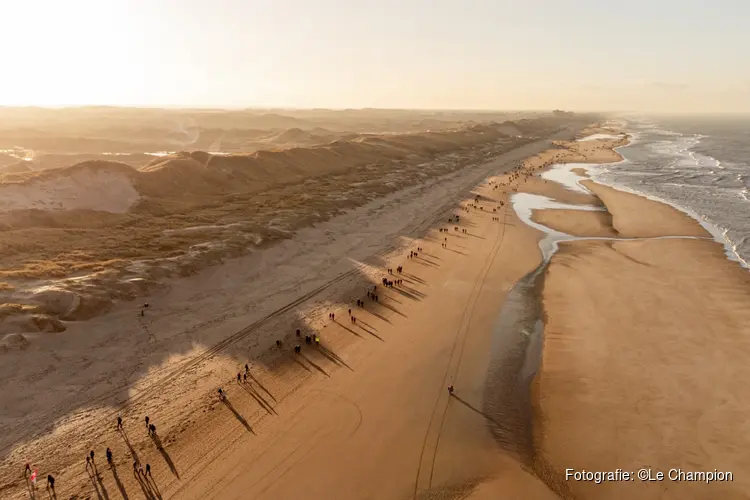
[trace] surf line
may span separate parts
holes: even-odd
[[[511,198],[511,203],[519,219],[525,224],[546,234],[538,244],[544,260],[534,273],[538,274],[544,269],[551,258],[559,248],[559,243],[569,241],[640,241],[674,239],[684,239],[713,240],[709,237],[680,235],[648,237],[583,237],[573,236],[553,229],[532,220],[533,210],[550,209],[564,209],[588,211],[606,211],[606,207],[601,207],[590,205],[580,205],[561,203],[541,195],[526,193],[516,193]]]

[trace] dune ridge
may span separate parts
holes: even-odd
[[[65,168],[3,177],[0,182],[0,228],[4,232],[0,253],[6,265],[0,272],[0,303],[8,306],[0,324],[0,335],[41,331],[38,324],[64,330],[64,322],[86,319],[110,310],[117,300],[130,300],[162,284],[170,277],[190,275],[201,269],[294,235],[295,231],[392,192],[475,164],[558,130],[565,121],[541,118],[510,123],[473,124],[452,130],[403,134],[365,135],[311,147],[218,156],[202,151],[184,152],[155,158],[137,168],[115,161],[88,161]],[[526,135],[508,137],[508,128]]]

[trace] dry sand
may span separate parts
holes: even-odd
[[[404,134],[364,135],[312,147],[225,156],[198,151],[159,157],[138,168],[113,161],[89,161],[71,167],[0,178],[0,257],[4,262],[0,280],[0,334],[38,333],[37,323],[53,323],[64,330],[64,322],[85,319],[110,311],[117,301],[130,300],[164,284],[166,278],[191,275],[208,266],[291,237],[298,230],[325,221],[338,214],[394,192],[483,163],[489,159],[536,140],[536,135],[547,135],[561,123],[541,118],[516,122],[524,137],[508,136],[508,124],[465,124],[458,128]]]
[[[502,479],[550,496],[546,487],[497,449],[480,406],[488,355],[486,346],[505,290],[538,263],[535,232],[523,226],[508,226],[492,221],[491,211],[506,194],[484,185],[485,209],[461,216],[466,233],[451,232],[448,250],[440,247],[441,232],[429,228],[449,215],[466,192],[493,172],[516,166],[522,159],[550,147],[548,141],[539,141],[496,157],[492,163],[478,162],[402,190],[396,185],[385,195],[267,248],[178,280],[170,280],[168,289],[145,298],[150,305],[142,318],[137,304],[116,304],[109,314],[67,325],[69,329],[55,338],[29,333],[30,347],[6,349],[0,368],[5,387],[25,387],[25,391],[2,391],[3,462],[0,473],[2,495],[12,498],[25,494],[17,465],[28,461],[58,477],[58,490],[80,495],[141,489],[130,473],[133,454],[154,466],[154,478],[164,498],[243,498],[266,495],[277,498],[299,498],[316,488],[322,498],[334,498],[343,490],[362,496],[408,497],[437,488],[463,488],[507,470]],[[369,304],[356,326],[345,321],[345,309],[389,268],[401,263],[408,268],[403,287],[382,292],[378,305]],[[100,477],[87,478],[82,458],[92,446],[100,456],[107,445],[115,452],[118,476],[100,464]],[[294,329],[320,332],[325,350],[304,348],[301,357],[290,352]],[[142,416],[149,415],[158,428],[161,451],[146,436]],[[243,388],[230,382],[248,360],[253,381]],[[459,387],[465,406],[447,398],[447,379]],[[227,387],[231,408],[216,401],[216,387]],[[115,433],[114,422],[118,412],[126,419],[126,434]],[[419,259],[405,260],[406,253],[417,245],[426,247]],[[529,247],[524,259],[513,258],[520,246]],[[337,311],[337,324],[325,320],[329,310]],[[275,339],[285,339],[283,350],[274,348]]]

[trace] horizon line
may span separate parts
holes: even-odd
[[[88,109],[107,109],[193,111],[220,111],[231,112],[254,111],[394,111],[431,112],[476,113],[551,113],[555,111],[561,111],[582,114],[632,114],[669,116],[673,115],[686,116],[750,116],[750,112],[746,111],[661,111],[657,110],[647,111],[643,110],[589,109],[543,108],[498,109],[494,108],[442,108],[402,107],[374,107],[370,106],[356,107],[286,106],[237,106],[193,105],[168,104],[160,105],[118,104],[81,104],[59,105],[14,105],[0,104],[0,110],[65,110]]]

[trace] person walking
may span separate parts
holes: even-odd
[[[149,420],[150,422],[149,416],[145,416],[145,424],[148,430],[149,424]]]
[[[144,478],[146,476],[151,476],[151,466],[147,462],[144,474]]]
[[[94,450],[91,450],[89,455],[92,463],[94,462],[95,453]]]
[[[122,430],[123,428],[122,418],[123,417],[119,416],[117,418],[117,428],[118,430]]]
[[[112,462],[113,456],[111,449],[108,447],[106,450],[106,457],[107,461],[111,466]]]
[[[54,486],[55,480],[53,476],[52,475],[48,475],[47,478],[47,487],[53,491],[54,493]]]

